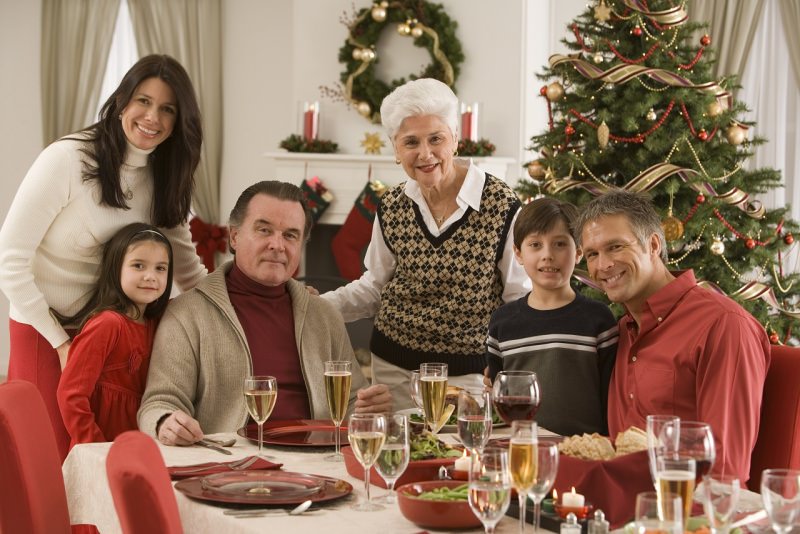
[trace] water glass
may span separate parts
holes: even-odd
[[[419,383],[424,415],[427,424],[432,434],[438,431],[440,421],[444,412],[447,384],[448,372],[448,368],[447,364],[441,363],[423,363],[420,368],[420,379]]]
[[[384,509],[382,505],[370,501],[370,474],[371,468],[377,460],[386,438],[386,419],[384,415],[378,414],[354,414],[349,417],[348,428],[348,439],[355,456],[364,469],[365,492],[366,496],[364,502],[354,505],[353,509],[359,511],[372,511]]]
[[[741,485],[738,475],[715,475],[705,477],[700,487],[696,490],[701,501],[712,533],[717,534],[727,534],[730,529],[730,524],[737,508]]]
[[[496,525],[504,515],[509,507],[511,494],[511,481],[508,466],[508,450],[488,446],[483,452],[470,456],[468,502],[473,512],[481,521],[487,534],[494,533]]]
[[[508,424],[516,420],[533,420],[539,407],[540,399],[540,391],[536,374],[531,371],[501,371],[496,375],[493,385],[493,398],[494,406],[500,417]]]
[[[488,390],[481,388],[466,388],[459,391],[457,411],[458,435],[463,445],[470,450],[471,455],[485,447],[490,437],[492,430],[491,396]]]
[[[258,456],[263,458],[263,424],[269,417],[275,405],[277,397],[277,383],[276,378],[271,376],[256,375],[246,377],[243,386],[243,392],[247,409],[251,417],[258,424]]]
[[[680,420],[679,417],[671,415],[648,415],[646,418],[646,426],[647,442],[650,472],[654,486],[656,486],[656,454],[663,454],[664,448],[661,441],[662,430],[667,423],[677,424]],[[674,450],[675,447],[671,445],[670,450]]]
[[[339,462],[343,460],[343,456],[340,451],[341,443],[340,427],[348,408],[351,386],[352,374],[350,361],[326,361],[324,375],[327,401],[331,418],[334,424],[335,452],[325,457],[325,460]]]
[[[800,470],[788,469],[768,469],[763,471],[761,481],[761,494],[764,507],[771,521],[773,528],[777,534],[785,534],[800,526]]]
[[[393,504],[397,502],[394,486],[397,480],[404,472],[408,465],[410,457],[409,427],[407,416],[402,414],[386,415],[386,438],[375,465],[377,471],[386,483],[389,493],[379,500],[388,504]]]
[[[519,504],[519,527],[521,534],[525,529],[526,501],[536,479],[538,468],[538,430],[537,423],[532,421],[512,421],[511,436],[509,446],[509,466],[512,484],[513,488],[517,491]]]
[[[657,492],[644,492],[637,495],[635,504],[634,529],[635,534],[683,534],[683,506],[682,499],[675,495],[668,495],[663,501]]]
[[[533,485],[529,491],[529,495],[534,503],[534,531],[538,533],[541,513],[541,503],[545,496],[551,491],[558,471],[559,453],[557,443],[543,439],[538,441],[536,449],[537,455],[537,459],[536,472]]]
[[[422,412],[423,410],[423,406],[421,394],[419,384],[420,373],[419,369],[410,371],[410,380],[409,384],[410,394],[412,400],[418,409]]]

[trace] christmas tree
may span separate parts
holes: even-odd
[[[781,185],[780,173],[772,169],[747,170],[744,165],[754,146],[767,141],[753,134],[754,123],[741,119],[747,107],[733,98],[734,78],[712,79],[712,36],[697,37],[707,26],[687,22],[686,3],[675,0],[598,0],[569,25],[569,36],[561,41],[574,53],[553,56],[539,78],[548,82],[539,91],[550,115],[546,131],[532,138],[533,161],[526,163],[531,180],[523,180],[517,189],[525,199],[547,194],[581,205],[610,188],[649,192],[661,213],[671,270],[693,269],[698,280],[710,289],[721,291],[740,303],[765,326],[773,343],[788,343],[793,337],[792,327],[800,312],[797,308],[797,275],[784,267],[787,251],[793,244],[798,224],[787,217],[785,208],[765,209],[755,196]],[[601,292],[588,287],[584,292],[603,299]],[[591,285],[585,272],[575,271],[579,279]]]

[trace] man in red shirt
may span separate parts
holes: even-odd
[[[609,430],[612,437],[631,426],[645,427],[647,414],[674,414],[685,420],[704,421],[712,426],[718,452],[711,472],[738,475],[743,484],[749,477],[750,457],[758,433],[763,386],[769,361],[768,336],[758,321],[731,299],[698,286],[692,270],[672,274],[668,269],[665,241],[660,218],[646,195],[622,191],[613,191],[594,199],[584,207],[575,228],[591,277],[612,301],[624,304],[628,312],[620,319],[618,353],[609,388],[608,416]]]

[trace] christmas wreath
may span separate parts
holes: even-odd
[[[376,48],[380,35],[387,26],[392,27],[402,35],[411,37],[415,45],[427,49],[433,61],[418,74],[410,74],[408,79],[435,78],[454,88],[464,57],[461,45],[456,36],[457,23],[448,17],[442,5],[429,3],[423,0],[397,0],[377,2],[357,12],[353,20],[345,23],[348,27],[348,37],[339,52],[339,62],[345,64],[346,68],[340,77],[344,87],[338,91],[327,91],[336,97],[340,97],[355,107],[360,114],[376,123],[380,122],[380,104],[392,90],[406,82],[406,78],[399,78],[388,83],[376,78],[374,65],[380,60]]]

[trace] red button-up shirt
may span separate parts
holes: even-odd
[[[620,319],[618,352],[609,392],[609,429],[611,437],[633,425],[645,429],[648,414],[674,414],[685,420],[704,421],[711,425],[718,453],[711,472],[738,475],[743,483],[749,478],[750,457],[758,433],[763,387],[770,355],[767,333],[750,314],[729,298],[698,286],[692,271],[686,271],[646,300],[638,326],[629,314]]]

